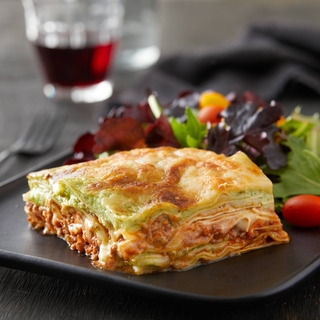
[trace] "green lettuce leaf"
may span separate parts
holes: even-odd
[[[181,146],[183,147],[202,148],[202,144],[205,137],[207,133],[207,129],[206,125],[199,122],[199,121],[190,108],[187,107],[185,112],[187,119],[184,123],[179,122],[176,118],[172,117],[169,118],[172,130],[176,138]]]
[[[290,116],[286,120],[284,124],[280,127],[285,131],[287,135],[292,135],[296,137],[304,137],[306,144],[311,151],[320,156],[320,121],[319,117],[320,117],[319,113],[316,113],[311,116],[303,115],[300,107],[296,107]]]
[[[307,146],[303,138],[298,138],[292,135],[290,135],[286,144],[291,150],[288,158],[288,162],[286,166],[276,171],[269,170],[266,174],[271,174],[279,176],[279,182],[274,183],[273,186],[274,197],[282,199],[282,202],[295,195],[302,194],[309,194],[320,195],[320,157]]]

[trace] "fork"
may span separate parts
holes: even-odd
[[[29,125],[24,133],[7,149],[1,152],[0,153],[0,163],[2,162],[10,156],[14,154],[39,155],[47,152],[51,148],[58,137],[64,124],[64,119],[61,114],[57,115],[51,115],[37,114]]]

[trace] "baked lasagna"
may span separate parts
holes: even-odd
[[[153,149],[144,148],[120,152],[108,157],[78,164],[63,166],[31,173],[27,176],[30,190],[23,195],[28,220],[32,228],[41,229],[44,234],[56,235],[66,241],[71,248],[90,257],[94,266],[104,269],[136,274],[141,274],[174,270],[186,270],[202,264],[209,263],[256,249],[289,242],[289,238],[274,210],[274,202],[271,182],[255,164],[243,153],[239,152],[229,157],[204,150],[188,148],[180,149],[169,147],[162,147]]]

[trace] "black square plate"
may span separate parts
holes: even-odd
[[[53,236],[45,236],[29,228],[23,208],[22,194],[28,190],[25,173],[0,186],[0,262],[2,266],[33,272],[116,289],[130,291],[136,294],[151,294],[165,297],[196,301],[223,302],[241,302],[258,300],[285,292],[315,272],[320,267],[320,227],[307,229],[296,228],[284,223],[284,228],[289,234],[292,241],[288,244],[274,246],[250,252],[238,257],[231,258],[183,272],[170,272],[137,276],[96,269],[92,267],[88,258],[70,250],[64,241]],[[35,169],[57,166],[62,164],[62,159],[59,159]]]

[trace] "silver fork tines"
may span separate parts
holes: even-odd
[[[13,154],[39,155],[46,152],[51,148],[58,137],[64,123],[62,116],[37,114],[26,130],[11,147],[5,150],[0,153],[0,163]]]

